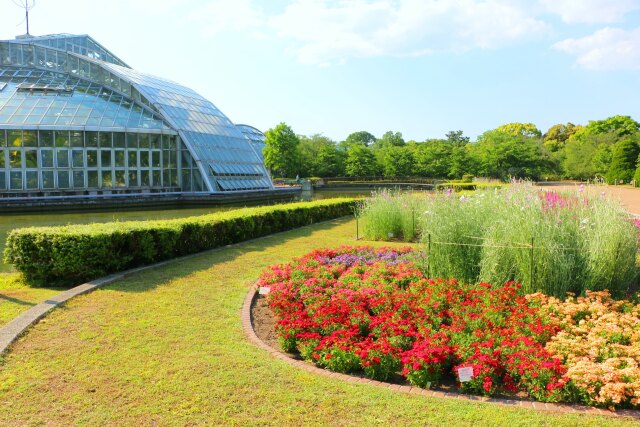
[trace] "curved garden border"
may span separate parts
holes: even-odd
[[[493,398],[456,393],[423,389],[418,387],[394,384],[334,372],[320,368],[308,362],[293,359],[280,351],[268,345],[259,338],[254,330],[251,309],[258,294],[258,287],[255,283],[246,297],[242,308],[241,315],[243,328],[248,339],[259,347],[265,350],[272,356],[298,368],[329,378],[339,379],[350,383],[365,384],[400,392],[431,397],[448,398],[471,401],[488,402],[502,405],[517,406],[524,408],[546,411],[553,411],[565,413],[582,413],[596,415],[604,415],[614,417],[631,417],[640,420],[640,410],[621,409],[614,412],[598,408],[578,405],[560,404],[547,403],[528,400],[517,400]]]

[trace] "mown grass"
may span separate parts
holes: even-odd
[[[241,324],[240,310],[248,289],[266,265],[283,262],[318,247],[354,244],[355,221],[343,219],[208,253],[134,276],[72,301],[46,318],[17,342],[0,366],[0,424],[11,425],[331,425],[422,425],[595,426],[613,422],[624,424],[631,421],[584,415],[541,412],[497,405],[401,394],[385,389],[347,383],[311,374],[273,358],[246,340]]]
[[[62,289],[56,288],[34,288],[27,285],[18,273],[0,273],[0,328],[23,312],[52,296],[62,291]]]

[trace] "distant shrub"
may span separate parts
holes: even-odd
[[[485,183],[475,182],[455,181],[445,182],[446,183],[437,184],[436,189],[439,190],[445,190],[450,189],[457,192],[468,190],[472,191],[479,190],[484,190],[497,188],[501,188],[505,186],[505,184],[499,183]]]
[[[76,284],[112,273],[242,241],[310,224],[351,214],[355,205],[353,199],[330,199],[320,201],[241,209],[195,217],[157,221],[117,222],[112,223],[15,229],[9,234],[4,255],[6,263],[13,264],[31,284]]]

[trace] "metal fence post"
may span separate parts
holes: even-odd
[[[412,209],[412,225],[413,237],[414,239],[416,234],[415,223],[415,211],[416,210]]]
[[[430,278],[430,269],[431,249],[431,235],[429,232],[428,237],[428,244],[427,249],[428,247],[427,254],[427,278]]]

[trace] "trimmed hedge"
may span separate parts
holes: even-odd
[[[23,228],[11,231],[8,236],[4,256],[5,262],[12,264],[33,285],[53,284],[74,285],[116,272],[259,237],[351,214],[355,206],[355,200],[343,198],[233,210],[201,216],[169,220],[117,222],[97,224]]]

